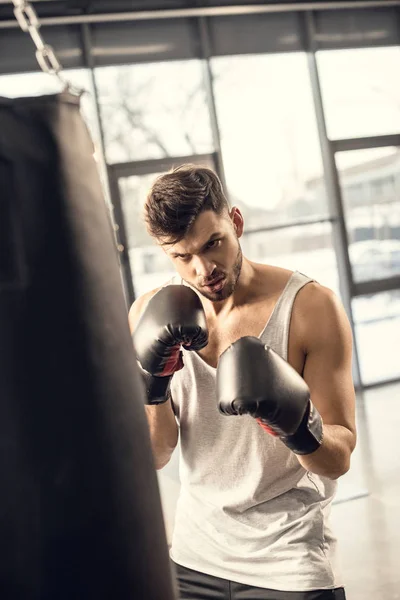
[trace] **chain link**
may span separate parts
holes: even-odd
[[[23,32],[29,33],[36,47],[36,59],[42,71],[51,75],[56,76],[63,86],[64,91],[68,91],[75,94],[80,95],[85,91],[77,88],[65,79],[61,74],[63,68],[56,56],[53,47],[50,45],[46,44],[40,32],[41,25],[36,11],[31,3],[27,0],[12,0],[14,7],[14,15],[20,27]]]

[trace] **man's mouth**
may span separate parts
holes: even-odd
[[[202,287],[206,288],[208,291],[215,292],[220,291],[222,288],[224,284],[225,279],[224,276],[219,276],[221,277],[216,278]]]

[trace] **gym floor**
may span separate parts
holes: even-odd
[[[333,525],[339,538],[342,571],[346,585],[348,600],[391,600],[400,599],[400,522],[399,509],[400,487],[400,457],[399,442],[400,420],[400,384],[371,389],[358,396],[358,444],[353,456],[352,468],[340,484],[338,502],[333,508]],[[345,502],[339,501],[347,496],[355,496],[353,500]]]

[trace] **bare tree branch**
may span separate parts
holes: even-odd
[[[152,98],[156,92],[153,88],[158,82],[156,74],[151,75],[144,80],[134,80],[135,71],[131,69],[121,69],[116,72],[113,89],[115,89],[112,100],[107,99],[102,104],[106,119],[106,136],[109,142],[119,145],[126,156],[130,159],[134,156],[140,155],[142,149],[135,144],[135,133],[140,132],[144,135],[142,142],[157,149],[161,156],[172,156],[163,128],[159,130],[149,124],[148,98]],[[171,106],[166,105],[160,97],[160,109],[161,114],[165,113],[165,118],[168,123],[173,119],[177,121],[176,137],[180,137],[193,155],[197,150],[196,145],[197,119],[195,114],[199,112],[201,104],[196,111],[195,104],[201,97],[203,89],[203,83],[200,77],[198,82],[189,90],[182,84],[179,96],[182,100],[181,106],[175,104]]]

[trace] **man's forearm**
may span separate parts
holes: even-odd
[[[316,474],[332,479],[336,479],[347,472],[350,467],[350,457],[355,445],[356,434],[344,427],[339,425],[324,425],[323,430],[323,438],[322,443],[319,449],[312,453],[307,455],[297,455],[300,464],[306,469]]]
[[[145,406],[149,427],[153,453],[156,469],[162,469],[168,462],[177,444],[178,438],[178,428],[172,408],[170,399],[167,402],[156,405],[147,405]]]

